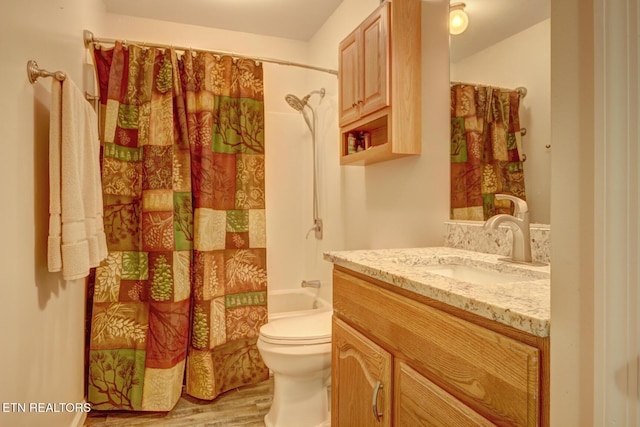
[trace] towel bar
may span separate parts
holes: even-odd
[[[27,63],[27,75],[30,83],[34,84],[39,77],[55,77],[57,80],[62,81],[66,79],[66,75],[63,71],[50,72],[46,70],[39,68],[37,62],[34,60],[29,60]]]

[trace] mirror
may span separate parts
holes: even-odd
[[[512,89],[524,87],[528,93],[520,101],[519,115],[521,128],[525,128],[526,132],[522,137],[522,151],[526,156],[523,166],[527,202],[529,206],[531,223],[550,224],[550,161],[551,157],[550,126],[550,0],[464,0],[465,11],[468,16],[468,28],[460,35],[450,35],[450,81]]]

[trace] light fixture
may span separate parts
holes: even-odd
[[[450,5],[449,26],[449,30],[451,35],[458,35],[464,32],[468,28],[469,19],[467,15],[464,10],[466,6],[465,3],[454,3]]]

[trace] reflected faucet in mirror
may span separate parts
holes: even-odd
[[[526,201],[514,196],[505,194],[495,194],[495,198],[499,200],[510,200],[514,205],[514,215],[500,214],[490,217],[485,223],[484,228],[489,229],[496,230],[500,224],[505,223],[512,229],[513,239],[511,258],[505,258],[504,260],[512,262],[521,263],[532,264],[530,232],[529,210]]]

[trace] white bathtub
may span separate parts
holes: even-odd
[[[329,310],[332,308],[330,303],[321,297],[316,296],[317,291],[307,288],[299,288],[301,289],[283,290],[275,290],[267,292],[268,304],[268,311],[269,319],[273,320],[281,318],[308,314],[316,310]]]

